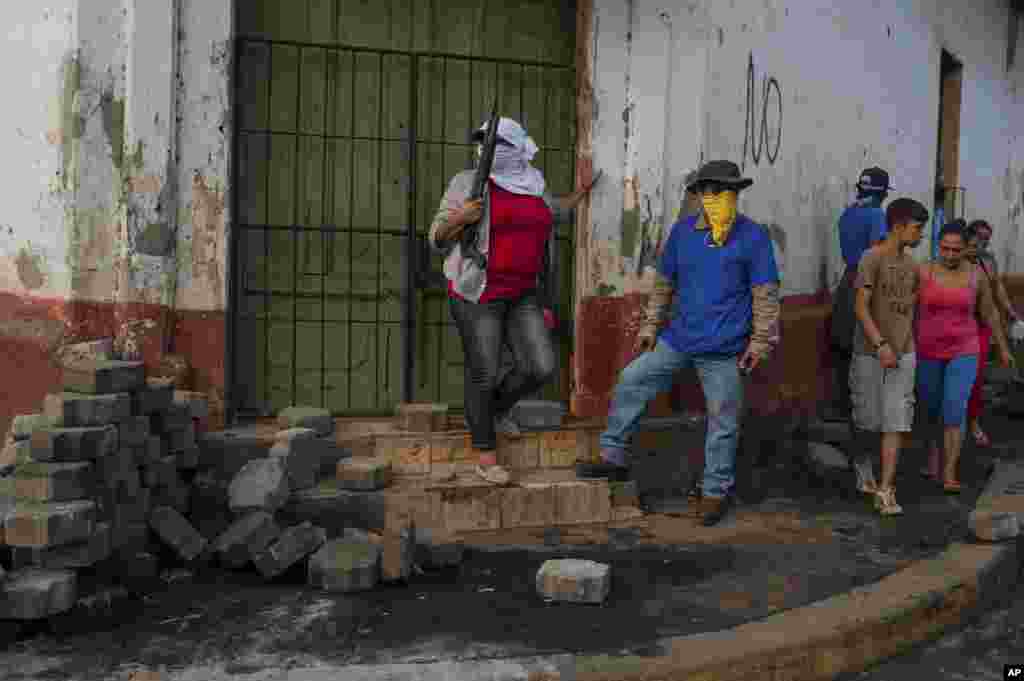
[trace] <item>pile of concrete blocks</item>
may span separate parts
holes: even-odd
[[[70,609],[80,597],[76,572],[114,564],[154,565],[150,529],[154,509],[168,509],[187,515],[190,495],[189,479],[198,465],[197,423],[207,415],[203,397],[176,391],[171,380],[146,378],[143,363],[106,359],[101,354],[84,352],[63,357],[62,392],[47,394],[38,414],[16,416],[4,445],[3,470],[10,478],[14,502],[3,518],[3,556],[11,573],[0,590],[0,619],[29,620],[47,618]]]

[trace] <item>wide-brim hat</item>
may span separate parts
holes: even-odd
[[[686,190],[692,190],[706,183],[718,183],[723,184],[736,191],[750,187],[753,183],[752,179],[742,177],[739,167],[735,163],[725,160],[708,161],[686,179]]]

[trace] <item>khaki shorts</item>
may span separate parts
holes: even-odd
[[[899,357],[899,366],[892,369],[883,369],[878,358],[873,355],[853,354],[850,373],[851,398],[853,405],[853,420],[858,429],[878,433],[911,432],[914,419],[916,356],[913,352]]]

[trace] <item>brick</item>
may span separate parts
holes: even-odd
[[[281,530],[270,513],[263,511],[255,511],[238,519],[214,541],[213,546],[219,557],[221,563],[228,568],[237,569],[244,567],[280,537]]]
[[[542,598],[558,601],[578,603],[602,603],[610,592],[611,580],[611,569],[609,565],[578,559],[565,559],[563,560],[548,560],[540,568],[536,576],[536,588]]]
[[[110,523],[96,523],[94,533],[83,541],[57,547],[42,548],[36,547],[12,547],[11,554],[12,569],[18,569],[29,567],[37,567],[56,570],[85,568],[90,567],[108,558],[112,551],[112,532]]]
[[[644,513],[640,508],[633,506],[616,506],[612,508],[610,519],[611,522],[624,522],[644,517]]]
[[[582,524],[607,522],[611,515],[611,497],[607,482],[595,482],[574,481],[555,484],[556,504],[556,520],[558,524]]]
[[[90,394],[105,394],[133,392],[145,387],[145,371],[142,362],[127,362],[107,360],[84,360],[66,363],[64,367],[62,385],[65,391]]]
[[[503,490],[487,484],[476,486],[457,487],[439,491],[438,496],[440,521],[443,529],[450,533],[480,530],[496,530],[501,528],[501,508],[503,496]]]
[[[234,428],[233,429],[206,434],[199,438],[200,456],[200,468],[215,470],[219,475],[230,479],[252,460],[266,458],[273,443],[267,441],[256,428]]]
[[[270,579],[278,576],[322,546],[326,540],[326,534],[324,530],[306,522],[299,525],[293,526],[284,530],[278,540],[256,556],[254,562],[258,570],[265,578]]]
[[[507,487],[501,490],[503,496],[501,514],[502,527],[508,528],[523,527],[541,527],[554,525],[556,521],[556,496],[554,486],[549,483],[524,483],[517,486]]]
[[[403,581],[408,579],[412,572],[412,566],[415,555],[415,540],[411,528],[407,527],[396,531],[386,527],[384,532],[371,540],[375,543],[379,543],[381,551],[381,581],[390,582]]]
[[[167,437],[173,432],[183,430],[194,425],[187,405],[172,403],[168,408],[150,414],[150,433]]]
[[[120,423],[131,416],[131,395],[127,393],[93,395],[68,392],[49,394],[44,398],[43,413],[49,425],[53,427],[79,427],[100,426]]]
[[[251,461],[234,477],[229,486],[229,506],[234,513],[245,513],[256,510],[276,511],[286,503],[290,492],[285,468],[277,457]]]
[[[174,386],[171,380],[164,378],[147,378],[144,386],[132,395],[133,405],[133,414],[137,416],[148,416],[154,413],[164,411],[170,408],[174,400]]]
[[[37,414],[23,414],[14,416],[10,429],[9,437],[17,441],[29,440],[35,431],[48,428],[49,426],[48,420],[44,414],[39,413]]]
[[[354,458],[338,463],[336,480],[342,489],[369,491],[380,489],[389,485],[392,479],[392,464],[386,460],[374,458],[365,459],[361,458]]]
[[[150,418],[146,416],[132,416],[127,418],[119,424],[118,431],[120,444],[124,447],[137,447],[146,445],[150,434]]]
[[[475,463],[476,459],[473,453],[469,435],[463,434],[462,435],[442,436],[433,437],[431,443],[431,463],[448,463],[452,464]]]
[[[424,403],[401,403],[396,408],[396,424],[400,430],[412,432],[438,432],[446,429],[448,417],[448,405],[444,404]]]
[[[395,475],[424,475],[429,474],[431,453],[431,442],[428,437],[420,436],[401,436],[389,435],[376,437],[376,457],[390,461]]]
[[[86,361],[108,361],[114,359],[113,338],[105,338],[96,340],[71,344],[61,347],[56,354],[56,359],[59,366],[64,366],[65,364]]]
[[[85,540],[93,533],[97,511],[95,501],[74,501],[67,502],[39,504],[31,502],[18,502],[5,520],[5,541],[10,546],[42,547],[59,546]]]
[[[86,461],[106,456],[115,452],[118,447],[118,432],[115,426],[100,427],[52,429],[40,430],[34,432],[31,438],[32,456],[35,460],[42,462],[65,462]]]
[[[61,502],[78,500],[87,498],[92,494],[95,484],[95,477],[92,464],[85,462],[58,464],[32,463],[20,467],[14,482],[14,491],[17,498],[40,502]]]
[[[194,470],[198,468],[200,461],[200,451],[198,446],[179,451],[174,453],[177,466],[180,470]]]
[[[307,571],[309,585],[330,592],[351,592],[369,590],[376,586],[380,572],[381,550],[379,546],[365,542],[341,539],[326,542],[310,558]]]
[[[27,568],[9,574],[7,579],[0,585],[0,619],[25,620],[41,620],[71,609],[77,597],[77,581],[76,572],[69,570],[49,570],[34,568]]]
[[[578,431],[572,430],[561,430],[540,433],[540,442],[539,465],[543,468],[565,468],[574,466],[577,458]]]
[[[314,487],[317,483],[320,466],[321,443],[316,438],[299,438],[286,441],[279,441],[274,444],[269,453],[270,457],[279,459],[286,472],[290,490],[299,490]]]
[[[609,482],[609,492],[611,496],[611,503],[612,507],[620,507],[639,506],[639,488],[638,484],[635,480],[626,482]]]
[[[210,409],[207,395],[199,392],[176,390],[173,395],[173,402],[184,405],[188,407],[190,418],[195,419],[207,419],[210,414]]]
[[[169,431],[164,434],[164,438],[167,442],[167,447],[170,452],[174,453],[198,447],[194,423],[190,421],[184,429]]]
[[[335,422],[329,410],[314,407],[292,406],[282,410],[278,415],[277,422],[282,429],[301,428],[309,428],[314,430],[320,435],[332,435],[335,431]]]
[[[974,510],[969,515],[969,526],[973,535],[977,538],[985,541],[996,542],[1016,538],[1020,533],[1020,527],[1018,514],[1010,512],[988,512]]]
[[[177,482],[178,473],[177,460],[175,456],[165,456],[157,462],[144,467],[142,470],[142,480],[144,485],[148,487],[165,487],[173,485]]]
[[[192,561],[199,557],[207,546],[207,542],[181,514],[174,509],[166,506],[162,506],[154,509],[150,515],[150,525],[156,534],[186,562]]]
[[[187,358],[180,354],[165,354],[160,357],[159,364],[154,371],[154,375],[165,378],[171,381],[177,390],[185,390],[190,382],[192,371]]]
[[[584,429],[577,432],[577,461],[585,463],[598,463],[600,458],[600,445],[599,443],[600,431],[595,429]]]
[[[498,460],[500,464],[512,470],[532,470],[537,468],[539,464],[540,448],[540,437],[536,434],[526,434],[516,437],[510,437],[498,434]]]
[[[452,567],[462,563],[465,553],[464,543],[450,538],[429,528],[416,527],[414,531],[415,551],[415,563],[432,568],[439,568]]]

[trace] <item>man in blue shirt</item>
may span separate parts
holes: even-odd
[[[702,493],[694,510],[708,526],[716,524],[729,509],[735,484],[735,462],[744,398],[742,375],[756,368],[779,342],[779,276],[769,235],[765,229],[736,211],[737,194],[754,182],[741,176],[737,165],[728,161],[713,161],[704,165],[689,181],[686,189],[698,193],[703,211],[682,219],[673,227],[660,259],[656,283],[637,342],[638,357],[624,369],[614,394],[606,431],[600,436],[601,463],[577,465],[578,477],[626,480],[630,474],[627,458],[628,445],[649,401],[672,387],[677,371],[692,366],[696,368],[707,402],[708,420]],[[676,299],[675,317],[665,326],[665,313],[674,294]]]

